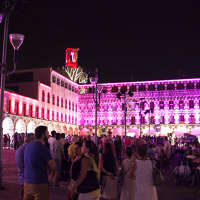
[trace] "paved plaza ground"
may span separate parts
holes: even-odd
[[[20,191],[21,189],[18,183],[17,170],[17,168],[15,158],[15,150],[13,149],[4,149],[3,152],[3,184],[5,188],[5,190],[0,190],[0,200],[21,200],[20,195]],[[194,198],[195,188],[190,188],[190,184],[181,186],[176,186],[174,182],[174,176],[167,171],[164,174],[165,181],[161,186],[157,187],[158,196],[159,200],[193,200]],[[59,188],[55,188],[51,187],[51,195],[50,199],[53,200],[67,200],[67,196],[68,192],[67,187],[67,183],[61,181],[60,184],[59,182],[60,186]],[[200,190],[197,190],[196,200],[200,200]]]

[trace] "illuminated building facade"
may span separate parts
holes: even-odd
[[[127,128],[127,132],[134,132],[136,136],[140,134],[140,118],[141,120],[141,133],[146,134],[167,135],[169,132],[176,136],[181,136],[185,133],[200,135],[200,130],[199,126],[200,118],[200,79],[178,79],[176,80],[144,81],[138,82],[114,83],[108,83],[100,84],[104,86],[101,96],[100,105],[98,109],[98,125],[107,129],[116,134],[120,134],[124,132],[118,127],[124,128],[124,117],[123,100],[119,100],[115,95],[122,89],[133,92],[135,94],[131,97],[127,96],[127,115],[126,120]],[[80,92],[78,106],[79,104],[79,125],[91,129],[94,127],[95,117],[95,104],[93,100],[92,88],[91,85],[78,86]],[[146,110],[150,110],[154,112],[145,113]],[[141,110],[141,116],[140,113],[140,108]]]
[[[170,80],[148,81],[117,83],[103,83],[103,88],[99,107],[97,120],[98,128],[102,127],[107,130],[117,134],[123,134],[124,124],[125,124],[124,117],[123,100],[119,100],[115,95],[122,89],[135,94],[131,97],[127,96],[127,115],[126,120],[127,128],[127,132],[134,132],[137,137],[140,133],[140,127],[143,134],[165,135],[172,133],[177,136],[181,136],[185,133],[200,135],[200,129],[199,125],[200,119],[200,78],[195,79],[184,79]],[[18,70],[12,75],[10,75],[6,84],[6,88],[15,92],[5,90],[4,107],[5,112],[3,125],[4,129],[4,133],[9,133],[12,135],[15,131],[20,132],[34,132],[35,127],[41,124],[47,125],[49,131],[54,130],[68,134],[78,133],[82,128],[86,128],[93,133],[95,122],[95,104],[93,98],[93,92],[91,84],[80,85],[70,80],[64,76],[50,68],[43,68],[41,69]],[[146,110],[154,111],[145,114]]]

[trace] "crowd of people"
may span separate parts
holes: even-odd
[[[23,138],[23,144],[17,148],[16,155],[16,160],[18,168],[18,177],[22,190],[21,195],[23,200],[34,199],[40,199],[45,200],[50,198],[50,185],[56,188],[59,187],[59,181],[64,175],[69,174],[68,181],[69,181],[68,188],[69,191],[67,199],[80,200],[86,199],[88,200],[105,199],[136,200],[143,199],[154,200],[158,199],[156,189],[153,178],[153,162],[164,173],[170,165],[174,168],[175,180],[177,183],[180,176],[179,172],[180,162],[169,163],[171,159],[183,161],[188,158],[192,163],[196,163],[200,165],[200,154],[199,150],[200,146],[197,140],[192,142],[188,141],[174,140],[174,146],[167,137],[155,137],[144,136],[139,138],[123,136],[114,136],[110,133],[107,135],[97,137],[97,146],[95,143],[96,140],[95,135],[81,136],[75,135],[66,137],[64,133],[57,133],[53,130],[49,136],[46,126],[38,126],[35,131],[35,134],[26,134]]]

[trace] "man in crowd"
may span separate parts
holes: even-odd
[[[18,171],[18,178],[19,184],[20,184],[22,188],[21,193],[22,198],[23,200],[24,188],[24,152],[27,145],[29,143],[35,139],[34,134],[32,133],[28,134],[24,137],[24,144],[18,148],[15,155]]]
[[[114,143],[116,152],[116,155],[118,162],[121,158],[121,152],[122,146],[122,142],[119,136],[117,135],[116,139]]]
[[[169,160],[171,152],[171,146],[168,140],[167,136],[165,137],[164,138],[164,143],[165,141],[164,146],[164,152],[166,155],[168,159]]]
[[[43,145],[45,137],[47,137],[48,133],[47,128],[46,126],[38,126],[35,130],[35,141],[32,142],[27,145],[25,150],[24,159],[25,168],[24,179],[24,200],[36,199],[39,200],[49,200],[50,196],[49,183],[47,171],[49,170],[49,167],[52,171],[56,171],[56,165],[48,149]]]
[[[56,131],[52,130],[54,131],[51,131],[51,137],[49,137],[48,142],[50,146],[50,151],[52,151],[53,143],[55,141],[56,141],[55,135],[56,137]]]

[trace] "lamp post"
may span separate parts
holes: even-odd
[[[125,137],[126,135],[126,123],[127,109],[126,93],[126,91],[124,89],[121,89],[119,93],[116,94],[116,96],[120,101],[122,97],[124,100],[124,117],[125,123],[124,121],[125,129]],[[133,95],[134,94],[130,91],[129,90],[128,94],[131,98]]]
[[[96,68],[95,71],[95,77],[91,77],[90,80],[91,84],[92,82],[93,88],[93,90],[95,87],[95,100],[94,97],[94,90],[93,91],[93,99],[95,103],[95,143],[97,146],[97,107],[99,106],[100,102],[100,95],[103,88],[102,86],[98,84],[98,68]],[[99,101],[97,97],[98,96],[99,93]]]
[[[0,113],[0,124],[1,122],[0,129],[0,189],[4,189],[3,185],[2,184],[2,154],[3,148],[2,144],[3,132],[3,108],[4,94],[5,82],[5,78],[6,74],[10,74],[14,72],[15,71],[18,60],[18,50],[22,43],[23,43],[24,37],[23,35],[19,34],[11,34],[9,35],[10,41],[14,49],[14,55],[13,59],[14,65],[14,69],[11,73],[7,73],[6,68],[7,66],[6,62],[7,56],[7,49],[8,35],[9,17],[10,13],[14,8],[17,2],[17,0],[12,2],[14,3],[11,5],[9,1],[5,1],[5,12],[0,16],[1,22],[3,19],[3,15],[4,17],[4,30],[3,45],[2,56],[1,71],[1,94]]]
[[[141,131],[142,117],[141,110],[142,110],[141,106],[141,102],[145,103],[148,101],[144,101],[145,99],[145,98],[141,98],[138,100],[140,100],[140,104],[139,102],[138,103],[136,99],[135,103],[136,101],[136,105],[138,105],[140,110],[139,109],[140,123],[140,137],[141,135]]]

